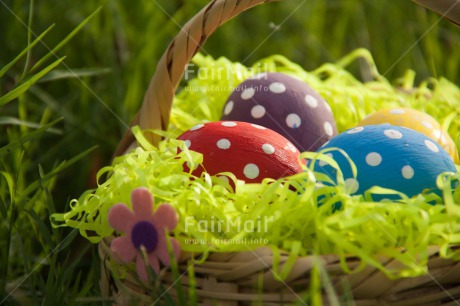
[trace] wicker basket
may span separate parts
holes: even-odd
[[[182,258],[178,267],[182,276],[177,280],[169,269],[162,269],[158,280],[163,284],[167,294],[174,298],[176,294],[175,284],[179,282],[187,294],[189,286],[195,287],[198,305],[251,305],[255,303],[259,305],[289,305],[294,303],[305,305],[301,299],[311,285],[311,274],[319,262],[338,295],[351,293],[352,297],[347,298],[355,305],[458,305],[457,298],[460,299],[460,262],[440,258],[438,252],[440,248],[432,246],[428,251],[430,256],[428,265],[429,271],[426,275],[414,278],[390,279],[382,272],[372,267],[368,267],[358,273],[350,274],[343,272],[338,256],[330,255],[301,257],[297,259],[293,268],[287,278],[283,282],[275,279],[272,268],[274,256],[269,248],[263,247],[254,251],[233,253],[215,253],[210,255],[204,263],[194,264],[195,279],[190,279],[187,274],[187,258]],[[186,65],[198,51],[207,38],[223,23],[247,9],[272,0],[213,0],[201,11],[187,23],[169,46],[159,62],[146,94],[140,110],[134,118],[132,125],[138,125],[144,129],[158,129],[165,130],[168,126],[170,113],[175,90],[182,77]],[[116,305],[160,304],[161,296],[152,296],[139,280],[135,273],[129,274],[124,279],[118,279],[112,276],[110,242],[115,237],[109,237],[99,242],[99,253],[102,260],[101,288],[104,296],[113,298]],[[120,155],[136,145],[133,135],[129,130],[124,136],[114,155]],[[383,257],[379,259],[385,267],[397,268],[399,264],[395,261]],[[338,305],[341,301],[329,300],[331,296],[324,291],[322,302]],[[346,264],[351,268],[356,267],[361,263],[356,258],[349,257]],[[150,142],[155,145],[161,140],[159,135],[148,134]],[[280,266],[287,260],[287,254],[281,254]],[[263,282],[263,290],[257,285]]]

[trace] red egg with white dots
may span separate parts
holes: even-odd
[[[300,164],[300,153],[294,145],[284,137],[273,131],[259,125],[235,121],[219,121],[196,125],[178,137],[179,140],[183,140],[189,149],[203,154],[203,167],[199,167],[192,172],[194,176],[200,176],[204,170],[212,176],[222,172],[231,172],[239,179],[249,183],[259,183],[265,178],[277,179],[298,173],[302,171]],[[190,171],[187,165],[184,165],[185,171]]]

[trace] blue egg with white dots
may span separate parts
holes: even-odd
[[[407,128],[388,124],[354,127],[333,138],[318,150],[332,149],[325,154],[330,156],[337,162],[344,177],[347,190],[352,194],[362,194],[371,187],[376,186],[395,190],[405,194],[409,197],[422,193],[434,192],[440,195],[441,191],[436,187],[436,180],[439,174],[446,172],[456,172],[455,164],[450,156],[437,142],[418,132]],[[323,161],[316,161],[314,171],[326,174],[336,182],[337,170]],[[384,195],[373,195],[373,199],[377,201],[386,198],[393,200],[400,197]],[[349,160],[351,159],[357,168],[357,176],[354,177]],[[343,153],[345,152],[349,159]]]

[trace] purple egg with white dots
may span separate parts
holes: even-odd
[[[262,73],[246,80],[235,88],[227,100],[223,110],[221,120],[234,120],[257,124],[273,130],[284,136],[290,141],[301,151],[315,151],[322,145],[338,133],[330,106],[320,95],[302,80],[280,73]]]
[[[456,168],[450,155],[437,143],[423,134],[408,128],[387,124],[353,127],[337,136],[321,147],[319,151],[330,149],[325,154],[332,158],[337,162],[344,177],[347,190],[351,194],[362,194],[371,187],[376,186],[395,190],[405,194],[410,197],[423,193],[433,192],[442,195],[436,184],[437,176],[444,172],[456,172]],[[336,181],[338,171],[324,161],[316,161],[314,171],[327,174],[332,180]],[[400,197],[391,195],[372,195],[373,199],[378,201],[384,198],[395,199]],[[344,151],[357,167],[357,177],[353,176],[350,162],[343,153]]]

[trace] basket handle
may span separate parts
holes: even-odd
[[[176,88],[181,80],[186,66],[212,33],[222,24],[246,10],[257,5],[268,2],[273,2],[278,0],[213,0],[190,20],[184,26],[179,33],[170,44],[165,52],[160,59],[143,100],[142,106],[132,121],[131,126],[139,125],[141,129],[157,129],[166,130],[168,127],[171,108]],[[135,139],[130,128],[121,140],[114,154],[116,156],[120,155],[127,151],[134,143]],[[155,146],[161,141],[161,136],[154,134],[149,134],[145,137]]]

